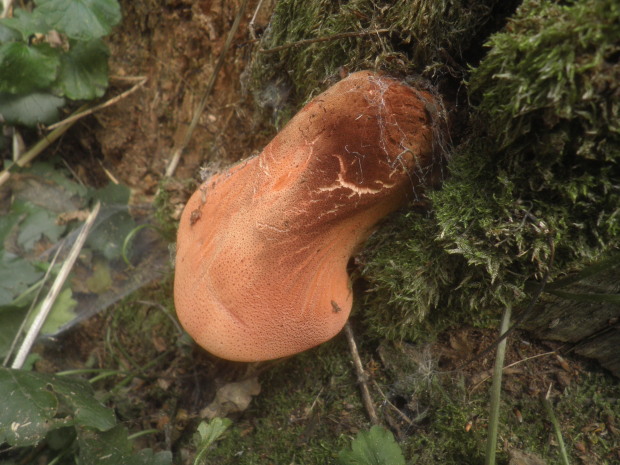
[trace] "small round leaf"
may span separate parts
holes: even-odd
[[[8,42],[0,46],[0,92],[6,92],[12,94],[24,94],[49,87],[55,81],[60,61],[58,51],[45,44],[30,46],[22,42]]]

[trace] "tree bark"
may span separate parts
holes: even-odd
[[[572,344],[572,350],[579,355],[594,359],[616,376],[620,377],[620,304],[606,301],[603,295],[620,295],[620,284],[617,267],[610,270],[588,277],[557,290],[552,290],[553,294],[547,294],[538,312],[529,318],[522,326],[529,331],[537,338],[564,342]]]

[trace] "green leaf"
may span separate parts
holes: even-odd
[[[79,453],[80,463],[88,464],[109,465],[172,465],[172,456],[170,452],[163,452],[155,453],[150,449],[145,449],[133,454],[132,442],[128,439],[127,429],[120,425],[108,431],[102,432],[98,432],[90,430],[78,430]]]
[[[8,305],[31,285],[43,276],[43,272],[38,270],[31,264],[27,261],[8,252],[5,249],[0,252],[0,305]]]
[[[37,7],[36,12],[44,17],[51,27],[73,39],[86,40],[96,39],[109,34],[112,27],[120,22],[121,16],[119,3],[115,0],[36,0]]]
[[[108,51],[107,46],[100,40],[96,39],[88,42],[73,42],[68,53],[61,56],[61,64],[57,84],[66,97],[76,100],[89,100],[100,97],[104,94],[108,84],[108,67],[107,63]]]
[[[10,28],[13,31],[18,33],[17,38],[21,37],[24,42],[27,42],[32,35],[36,33],[40,33],[43,34],[48,32],[50,28],[37,12],[32,12],[17,7],[14,11],[14,16],[11,18],[4,18],[0,19],[0,25]],[[3,43],[6,40],[2,40]]]
[[[0,46],[0,92],[6,92],[12,94],[25,94],[48,87],[55,81],[60,63],[59,52],[46,44],[41,44],[30,46],[22,42],[8,42]]]
[[[59,119],[59,114],[58,109],[66,103],[64,99],[48,93],[33,93],[26,95],[15,95],[4,93],[0,93],[0,114],[8,124],[21,124],[27,126],[35,126],[40,123],[45,124],[53,123]]]
[[[14,338],[24,318],[26,311],[26,309],[15,306],[0,306],[0,360],[3,360],[7,354]]]
[[[338,458],[341,464],[346,465],[405,465],[405,460],[399,445],[396,442],[391,432],[379,426],[374,426],[367,432],[360,432],[353,441],[351,446],[351,450],[343,450],[339,453]]]
[[[53,243],[57,242],[66,228],[57,224],[56,219],[56,215],[49,211],[31,205],[29,214],[23,220],[19,225],[19,232],[17,238],[18,244],[26,250],[30,250],[34,247],[35,243],[45,236]]]
[[[4,24],[5,19],[0,19],[0,43],[10,42],[19,40],[21,37],[20,33],[14,29],[9,27]]]
[[[194,441],[196,445],[197,451],[194,462],[194,465],[199,465],[204,459],[210,446],[221,436],[232,423],[232,421],[226,418],[215,417],[208,423],[204,421],[200,423],[197,429],[197,432],[194,436]]]
[[[41,330],[41,334],[54,334],[62,327],[74,319],[76,315],[74,311],[77,305],[77,301],[73,299],[73,294],[71,288],[66,288],[61,291],[54,303],[50,312]]]
[[[59,451],[69,448],[73,442],[76,438],[76,433],[75,428],[71,427],[65,427],[50,431],[47,435],[46,440],[47,444],[52,450]]]
[[[208,447],[220,437],[232,423],[230,419],[215,417],[209,422],[202,421],[198,426],[195,439],[196,443],[199,448],[204,448]]]
[[[51,375],[51,379],[47,380],[49,388],[56,392],[71,409],[76,424],[86,427],[104,431],[114,427],[116,420],[113,410],[106,407],[99,403],[95,398],[91,385],[85,381],[72,378]],[[27,372],[33,374],[42,375],[44,379],[50,375],[42,373],[35,373]]]
[[[101,211],[97,221],[86,242],[90,248],[103,254],[106,259],[110,260],[121,258],[122,254],[122,246],[125,239],[135,227],[135,222],[127,210],[127,204],[129,200],[130,192],[128,186],[110,184],[104,188],[93,192],[93,198],[101,201],[104,206]]]
[[[92,275],[88,278],[85,281],[86,286],[90,292],[97,294],[101,294],[111,288],[113,284],[112,271],[108,262],[100,259],[95,259],[93,264]]]
[[[0,398],[4,399],[0,404],[0,443],[5,442],[13,446],[23,446],[34,445],[41,441],[49,431],[67,426],[78,425],[103,431],[112,428],[115,424],[114,412],[96,401],[91,386],[82,380],[65,378],[50,374],[4,368],[0,368]]]
[[[69,173],[52,164],[47,162],[39,161],[31,164],[28,172],[43,179],[41,181],[52,185],[56,189],[61,188],[61,191],[58,190],[54,191],[54,197],[61,199],[62,203],[66,205],[72,205],[71,201],[71,197],[75,196],[80,197],[86,197],[88,189],[85,186],[71,180]],[[46,207],[52,208],[46,201]],[[78,204],[74,206],[77,208],[82,205]],[[39,190],[34,191],[39,193]],[[41,190],[42,193],[46,191]]]
[[[29,372],[22,372],[5,368],[0,368],[0,395],[4,401],[0,404],[0,443],[6,442],[10,445],[17,446],[24,446],[36,444],[43,439],[46,433],[55,426],[56,420],[54,416],[58,408],[58,399],[54,394],[46,389],[46,385],[41,380],[22,375]]]
[[[10,211],[0,216],[0,244],[4,244],[7,239],[14,230],[15,226],[19,224],[21,217],[22,213],[17,211],[12,205]]]
[[[105,205],[115,205],[113,204],[127,205],[130,198],[131,191],[128,187],[121,184],[117,184],[109,183],[108,185],[98,190],[93,193],[93,198],[100,201]]]

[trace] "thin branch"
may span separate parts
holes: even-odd
[[[520,360],[518,360],[510,364],[503,367],[503,371],[509,370],[511,368],[515,366],[533,359],[553,355],[559,352],[555,350],[530,356]],[[479,381],[476,385],[471,388],[470,392],[474,391],[485,382],[493,377],[490,375]]]
[[[364,405],[370,418],[372,424],[379,425],[379,420],[371,398],[370,393],[368,388],[367,377],[361,361],[357,347],[350,324],[347,322],[344,327],[345,336],[348,342],[352,358],[354,363],[358,381],[360,388]]]
[[[186,131],[182,141],[178,146],[174,148],[171,159],[167,167],[165,174],[166,177],[171,177],[174,173],[180,161],[182,153],[188,144],[196,127],[213,89],[218,75],[224,63],[228,51],[238,28],[242,17],[245,11],[247,4],[247,0],[243,0],[233,24],[229,32],[223,48],[219,56],[214,70],[211,75],[200,102],[194,113],[192,120]]]
[[[72,123],[84,117],[94,113],[104,108],[108,107],[129,96],[143,86],[149,79],[145,77],[141,77],[141,80],[131,88],[124,92],[102,103],[84,111],[80,111],[61,121],[48,126],[47,128],[51,130],[66,124]]]
[[[291,48],[299,47],[314,43],[344,39],[345,38],[367,36],[365,35],[383,34],[391,31],[388,29],[375,29],[377,30],[360,31],[340,33],[327,36],[309,39],[305,39],[295,42],[278,46],[268,49],[260,49],[258,53],[266,53],[264,54],[274,53]]]
[[[379,391],[380,395],[384,398],[384,400],[401,418],[403,420],[408,424],[411,425],[413,424],[413,420],[412,420],[402,411],[391,402],[385,394],[379,385],[374,379],[373,382],[375,388]]]
[[[264,0],[259,0],[258,4],[250,21],[248,25],[248,30],[249,28],[251,39],[256,40],[257,39],[255,31],[255,23],[258,13],[262,6]]]
[[[11,367],[15,369],[21,369],[28,354],[62,288],[81,250],[99,212],[100,208],[100,204],[98,201],[84,224],[77,238],[57,276],[48,294],[42,303],[41,307],[32,324],[29,328],[13,362]]]
[[[47,129],[52,131],[40,140],[11,165],[0,173],[0,186],[10,178],[11,172],[15,167],[22,167],[29,163],[41,153],[45,149],[64,134],[78,120],[97,111],[112,105],[133,93],[141,87],[147,82],[147,78],[142,78],[141,81],[128,90],[109,100],[99,105],[88,108],[90,105],[83,105],[69,117],[61,121],[48,126]]]
[[[16,167],[22,167],[29,163],[45,149],[64,134],[74,123],[70,122],[57,128],[47,135],[46,135],[41,139],[31,148],[23,154],[12,164],[0,173],[0,186],[6,182],[10,178],[12,170]]]
[[[7,366],[10,359],[32,314],[43,290],[46,282],[52,271],[60,253],[63,249],[62,244],[57,250],[48,266],[44,276],[37,284],[38,288],[33,300],[27,312],[16,333],[3,361],[2,366]]]
[[[7,18],[11,10],[11,6],[13,2],[13,0],[2,0],[3,8],[2,14],[0,17],[1,18]]]

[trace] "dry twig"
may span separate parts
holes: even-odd
[[[223,48],[220,54],[214,70],[213,71],[198,106],[195,110],[191,121],[180,144],[174,148],[171,159],[167,167],[165,174],[166,177],[171,177],[174,173],[180,161],[182,153],[188,144],[197,125],[200,117],[213,90],[218,75],[224,63],[226,56],[244,13],[247,5],[247,0],[243,0],[233,24],[229,32]]]
[[[413,425],[413,421],[402,411],[391,402],[381,388],[377,382],[373,380],[373,383],[375,387],[379,392],[384,399],[385,403],[397,413],[399,417],[409,425]]]
[[[259,0],[259,1],[252,17],[248,25],[249,32],[251,37],[254,41],[257,40],[255,29],[255,24],[258,13],[262,6],[264,0]]]
[[[24,153],[11,165],[0,173],[0,186],[10,178],[12,168],[22,167],[29,163],[41,153],[45,149],[64,134],[78,120],[97,111],[112,105],[133,93],[141,87],[147,82],[147,78],[142,78],[141,81],[128,90],[112,98],[101,104],[89,108],[89,105],[83,105],[69,117],[59,122],[53,124],[47,127],[51,132],[38,141],[34,146]]]
[[[93,209],[86,221],[57,276],[48,294],[43,301],[39,310],[27,332],[23,341],[12,363],[11,367],[17,369],[22,368],[24,362],[59,294],[88,236],[100,209],[100,203],[98,202]]]
[[[12,9],[11,6],[12,6],[13,0],[2,0],[3,10],[1,15],[0,18],[8,18]]]
[[[344,326],[345,335],[348,342],[352,358],[354,363],[358,381],[359,383],[363,402],[372,424],[379,425],[379,420],[370,395],[367,380],[368,378],[363,367],[349,321]]]
[[[551,351],[530,356],[512,363],[503,367],[503,371],[505,372],[511,368],[515,366],[528,361],[534,359],[546,356],[557,354],[558,350],[553,350],[555,351]],[[476,385],[471,388],[470,393],[474,392],[476,390],[484,383],[493,377],[491,375],[487,375],[476,384]],[[489,369],[488,372],[492,372]]]
[[[0,173],[0,185],[4,184],[11,176],[11,172],[14,167],[22,167],[29,163],[45,149],[64,134],[74,123],[68,123],[57,128],[37,142],[34,146],[20,156],[14,163],[10,165]]]
[[[48,126],[47,128],[50,130],[72,123],[84,117],[102,109],[108,107],[129,96],[143,86],[149,79],[145,77],[140,77],[140,81],[128,90],[100,104],[86,110],[80,111],[61,121]]]

